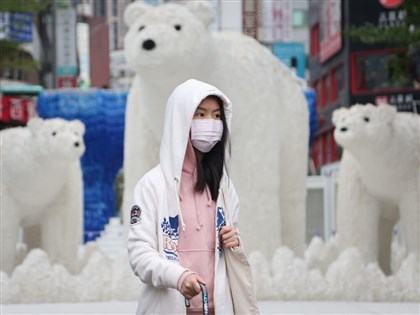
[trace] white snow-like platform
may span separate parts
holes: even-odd
[[[420,303],[385,303],[351,302],[340,302],[336,301],[330,302],[320,302],[298,301],[291,302],[273,301],[259,301],[260,314],[420,314]],[[128,302],[113,301],[109,302],[81,303],[32,304],[21,304],[1,305],[0,315],[19,314],[35,314],[39,315],[56,314],[81,314],[135,314],[137,302]]]

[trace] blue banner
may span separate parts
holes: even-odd
[[[33,18],[31,13],[10,13],[9,26],[8,24],[9,32],[9,40],[17,42],[32,42],[32,24]]]

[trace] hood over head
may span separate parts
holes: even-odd
[[[180,179],[188,141],[194,112],[203,99],[211,95],[217,96],[223,101],[224,107],[224,111],[228,128],[228,139],[231,128],[232,105],[229,99],[217,88],[209,84],[193,79],[191,79],[177,86],[168,99],[165,116],[164,127],[160,150],[160,163],[166,181],[168,185],[172,185],[175,178]]]

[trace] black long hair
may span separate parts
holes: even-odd
[[[206,185],[208,186],[211,194],[212,200],[217,201],[219,187],[223,172],[223,168],[225,164],[225,153],[227,148],[230,155],[230,142],[229,135],[224,108],[224,104],[221,98],[215,95],[210,95],[206,98],[211,98],[217,101],[219,104],[221,118],[223,125],[223,132],[221,140],[208,152],[203,155],[201,161],[197,161],[197,180],[194,191],[202,193],[205,189]]]

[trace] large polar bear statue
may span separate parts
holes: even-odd
[[[82,242],[83,224],[83,189],[80,159],[85,149],[83,138],[85,127],[79,120],[68,121],[58,118],[46,120],[37,117],[30,119],[26,127],[19,127],[2,130],[0,134],[1,145],[0,150],[2,164],[1,171],[1,238],[2,242],[1,269],[6,272],[10,273],[16,265],[16,246],[18,241],[19,227],[26,229],[35,239],[25,238],[33,246],[41,247],[47,252],[52,262],[57,262],[63,264],[71,271],[76,271],[79,246]],[[36,244],[38,239],[41,244]]]
[[[305,179],[307,168],[308,142],[308,112],[306,99],[299,83],[292,73],[267,49],[252,38],[233,32],[210,32],[209,27],[214,18],[214,12],[210,2],[199,1],[186,1],[185,5],[171,3],[153,7],[140,2],[134,2],[127,7],[124,16],[129,29],[125,37],[125,53],[127,61],[136,73],[128,98],[126,117],[124,163],[125,188],[123,208],[126,214],[125,223],[131,205],[134,187],[139,178],[158,163],[160,142],[163,129],[164,113],[168,97],[176,86],[192,78],[212,84],[222,90],[233,101],[232,159],[230,163],[230,173],[236,185],[241,203],[240,227],[247,250],[261,249],[266,255],[271,255],[273,250],[282,243],[289,246],[299,254],[303,254],[305,230],[305,200],[306,196]]]
[[[339,185],[337,205],[337,237],[341,248],[357,247],[368,262],[378,262],[385,273],[390,275],[391,245],[393,229],[399,219],[403,239],[409,253],[419,254],[420,230],[420,188],[419,184],[420,164],[420,116],[410,113],[397,113],[396,108],[390,105],[375,106],[370,104],[364,105],[357,104],[349,108],[341,108],[333,111],[333,122],[335,126],[334,136],[337,143],[344,148],[339,177]]]

